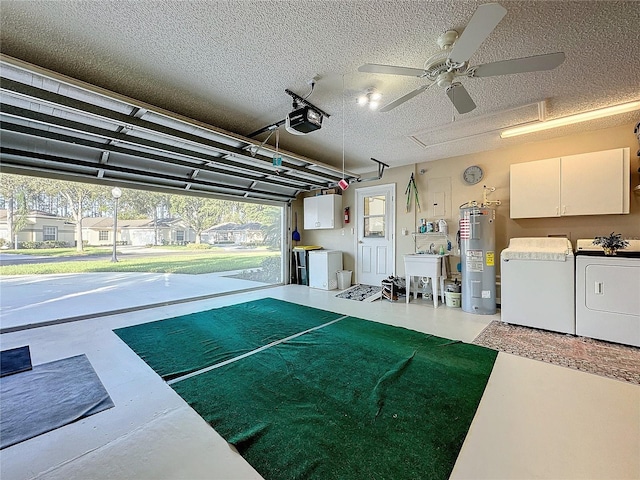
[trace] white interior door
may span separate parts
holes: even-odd
[[[395,184],[359,188],[356,192],[356,219],[357,231],[355,236],[357,256],[356,261],[356,279],[358,283],[370,285],[380,285],[381,281],[394,273],[395,265]]]

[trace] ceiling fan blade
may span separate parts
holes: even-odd
[[[465,88],[461,83],[454,83],[446,89],[446,93],[449,98],[460,115],[461,114],[465,114],[475,109],[476,105]]]
[[[558,53],[546,54],[501,61],[480,65],[474,68],[473,73],[469,76],[476,77],[486,77],[519,73],[549,70],[553,69],[562,64],[565,59],[565,52],[556,52]]]
[[[497,3],[487,3],[479,6],[474,13],[462,34],[455,42],[450,54],[449,59],[454,63],[462,63],[467,62],[481,44],[491,33],[506,14],[507,10]]]
[[[433,84],[426,84],[412,91],[405,95],[386,105],[379,109],[380,112],[387,112],[393,109],[414,97],[423,92]]]
[[[399,75],[421,77],[425,74],[424,70],[415,68],[375,64],[364,64],[357,69],[361,72],[386,74]]]

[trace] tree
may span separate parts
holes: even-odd
[[[127,212],[130,218],[152,218],[154,225],[154,245],[159,245],[158,220],[160,216],[164,216],[164,213],[169,211],[170,203],[170,195],[163,193],[141,190],[124,190],[120,203],[123,207],[123,211]]]
[[[82,253],[84,244],[83,240],[82,221],[87,211],[91,209],[95,209],[96,203],[104,205],[108,205],[111,198],[110,188],[96,185],[47,179],[46,181],[42,181],[42,189],[51,195],[59,193],[63,196],[66,201],[71,220],[75,223],[76,231],[76,250]]]
[[[243,202],[241,212],[241,223],[252,222],[258,222],[265,226],[274,224],[274,222],[280,223],[280,208],[274,206],[258,204],[244,203]]]
[[[30,195],[32,186],[25,177],[17,175],[0,174],[0,194],[4,200],[7,213],[7,231],[9,238],[5,240],[10,244],[15,241],[14,248],[18,249],[17,234],[26,227],[28,211],[27,199]]]
[[[281,220],[282,216],[281,212],[281,208],[273,206],[265,206],[266,208],[264,212],[267,216],[259,223],[262,223],[262,229],[264,233],[264,243],[270,247],[280,249],[282,242],[282,225]]]
[[[223,217],[224,207],[222,201],[206,198],[191,196],[185,196],[171,195],[171,206],[173,211],[195,231],[197,244],[201,243],[201,233],[207,228],[220,222]]]

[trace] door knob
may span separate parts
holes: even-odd
[[[359,240],[358,243],[361,244],[364,242],[361,240]]]

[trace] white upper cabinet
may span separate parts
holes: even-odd
[[[629,213],[630,179],[629,149],[627,148],[562,157],[561,188],[562,215],[570,215],[617,214]]]
[[[553,158],[544,160],[515,164],[510,166],[510,218],[530,218],[559,216],[560,194],[560,158]]]
[[[614,214],[629,214],[630,178],[630,148],[620,148],[611,150],[581,154],[511,165],[510,170],[510,218],[532,218],[581,215]]]
[[[320,195],[312,197],[308,197],[304,198],[304,230],[319,229],[331,229],[336,228],[341,225],[342,195],[330,194],[328,195]]]

